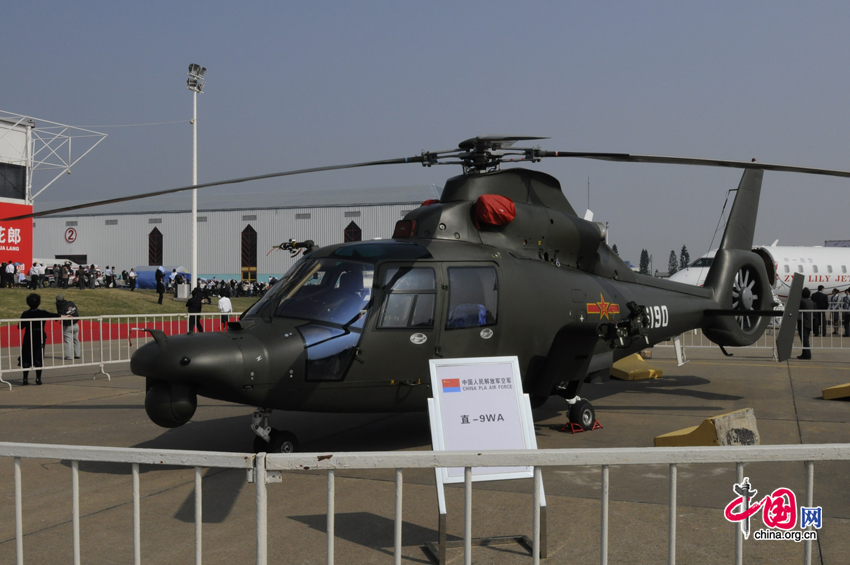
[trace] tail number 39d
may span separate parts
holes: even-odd
[[[649,329],[653,329],[667,327],[669,322],[669,315],[667,305],[662,305],[660,306],[647,306],[647,311],[650,321]]]

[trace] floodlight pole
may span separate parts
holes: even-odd
[[[193,63],[189,67],[187,86],[193,93],[193,118],[191,123],[193,124],[193,186],[197,186],[197,94],[202,91],[205,82],[203,78],[207,68]],[[192,196],[191,231],[191,283],[190,287],[197,287],[198,275],[198,249],[197,226],[197,189],[192,189]]]
[[[192,189],[192,196],[191,233],[191,288],[197,287],[198,276],[198,253],[197,230],[197,189]],[[197,172],[197,89],[193,89],[193,175],[192,180],[193,186],[198,184]]]

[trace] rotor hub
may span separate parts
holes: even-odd
[[[754,296],[752,290],[746,287],[741,294],[741,299],[742,305],[744,309],[751,310],[753,307],[754,300]]]

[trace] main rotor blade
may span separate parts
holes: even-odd
[[[423,155],[418,156],[366,162],[301,169],[213,182],[187,186],[98,201],[76,205],[7,218],[3,218],[2,221],[11,221],[45,216],[58,213],[123,202],[203,188],[241,183],[259,180],[317,172],[357,168],[370,166],[411,163],[421,163],[426,159]]]
[[[747,169],[755,169],[842,177],[850,178],[850,171],[781,165],[754,162],[708,159],[627,154],[623,153],[565,152],[557,151],[540,151],[536,154],[541,157],[562,157],[581,158],[622,162],[632,162],[708,166]]]

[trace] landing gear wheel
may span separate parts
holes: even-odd
[[[271,440],[268,444],[268,453],[292,453],[297,451],[298,447],[298,442],[296,437],[293,433],[285,431],[273,430],[271,433]]]
[[[256,453],[264,452],[269,453],[292,453],[298,451],[298,441],[295,435],[290,432],[272,429],[270,433],[270,441],[266,442],[262,437],[256,436],[253,443],[253,451]]]
[[[580,425],[583,430],[587,431],[591,430],[596,419],[594,409],[589,401],[582,399],[571,406],[569,413],[569,422]]]

